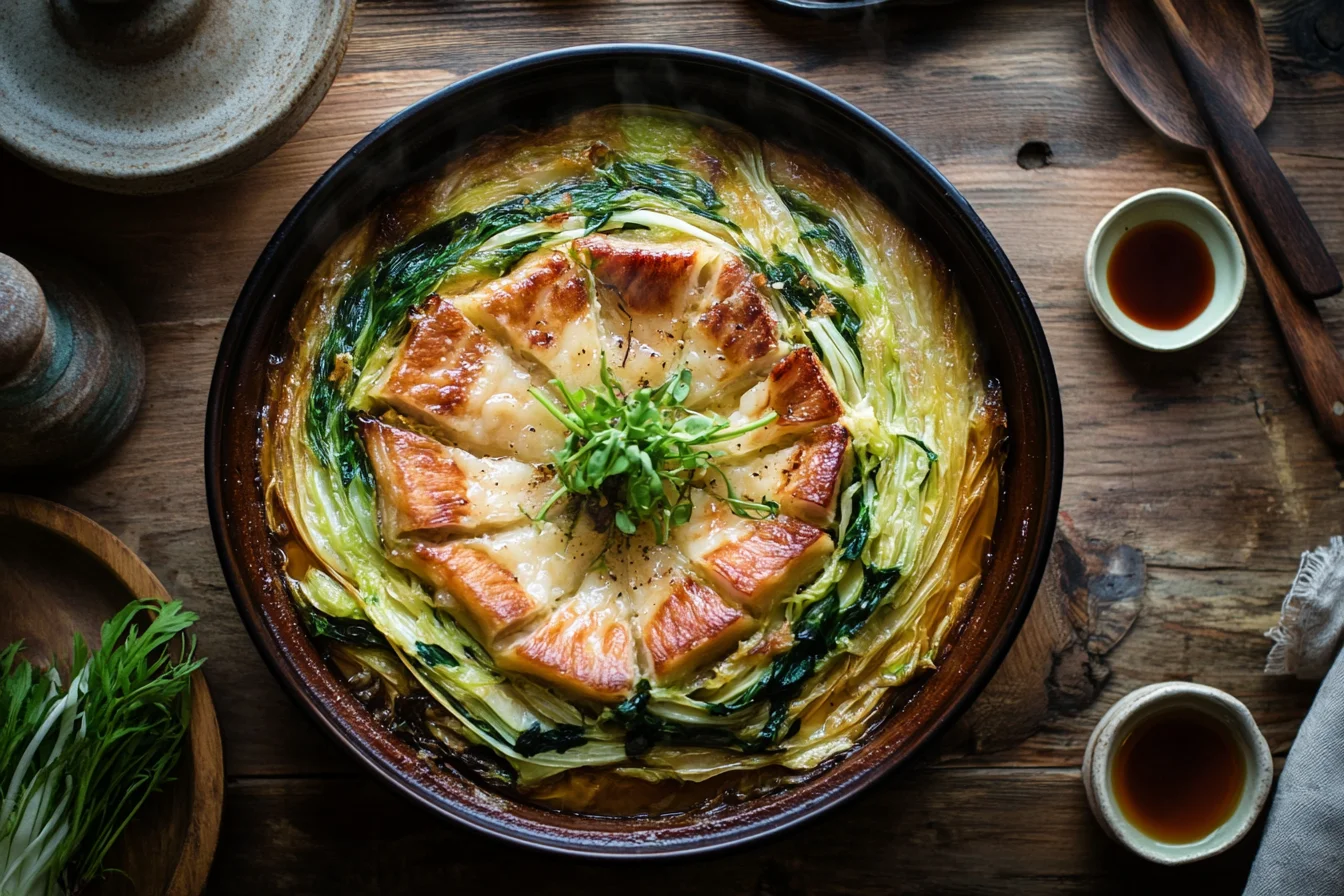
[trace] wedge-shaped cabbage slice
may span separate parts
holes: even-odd
[[[600,344],[598,328],[585,276],[566,251],[552,251],[533,256],[507,276],[471,293],[454,298],[454,302],[467,318],[510,347],[520,355],[535,360],[570,387],[597,386],[600,378]]]
[[[536,511],[552,489],[553,473],[547,468],[508,459],[481,458],[421,434],[372,419],[364,419],[359,426],[375,477],[381,527],[384,538],[390,541],[409,536],[433,534],[470,534],[515,524]]]
[[[662,684],[682,677],[729,653],[757,624],[752,617],[708,587],[693,574],[687,561],[674,545],[658,545],[648,533],[638,533],[624,552],[625,569],[624,576],[632,596],[643,664],[657,683]]]
[[[715,449],[731,454],[741,454],[755,451],[808,432],[819,426],[838,422],[844,414],[843,403],[817,355],[810,347],[796,348],[775,364],[766,379],[744,393],[737,409],[729,415],[730,424],[735,427],[758,419],[770,411],[776,412],[777,420],[738,439],[714,445]]]
[[[675,372],[679,364],[689,313],[698,305],[702,291],[701,276],[718,256],[703,244],[690,243],[667,246],[633,240],[594,235],[574,241],[575,252],[586,262],[595,280],[607,363],[617,380],[627,389],[659,385]]]
[[[623,585],[611,570],[605,569],[587,574],[576,594],[562,602],[554,612],[536,627],[495,652],[496,663],[503,669],[528,674],[573,696],[603,702],[615,702],[630,694],[636,677],[634,640],[628,619],[629,610],[622,593]]]
[[[700,492],[694,498],[695,507],[689,522],[673,530],[673,539],[698,572],[723,596],[739,603],[758,618],[765,615],[779,599],[791,593],[818,573],[834,549],[834,542],[828,534],[819,528],[796,518],[783,516],[762,520],[753,520],[734,515],[726,505]]]
[[[436,605],[443,607],[484,645],[492,645],[496,639],[515,631],[544,611],[547,604],[523,588],[516,575],[478,548],[461,542],[441,544],[420,542],[392,549],[391,556],[394,561],[415,573],[434,587]]]
[[[769,301],[759,291],[748,268],[737,257],[723,253],[712,268],[700,305],[693,312],[685,334],[681,364],[692,372],[691,392],[686,401],[690,407],[701,407],[736,387],[740,391],[745,381],[761,373],[778,359],[783,349],[778,333],[779,325]]]
[[[721,468],[727,481],[737,495],[750,500],[772,499],[779,504],[781,514],[797,518],[820,528],[829,528],[834,524],[838,495],[852,465],[851,437],[842,425],[833,423],[818,427],[788,447]],[[705,484],[712,493],[727,494],[724,484],[715,475]]]
[[[564,427],[527,392],[533,383],[530,375],[497,343],[469,321],[450,300],[434,295],[412,314],[410,331],[370,394],[406,416],[435,429],[460,446],[477,454],[510,456],[526,462],[548,461],[550,451],[563,443]]]

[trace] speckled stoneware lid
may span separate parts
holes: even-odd
[[[0,142],[24,159],[62,179],[95,188],[126,193],[168,192],[215,180],[255,163],[287,140],[311,114],[331,84],[343,56],[353,16],[354,0],[0,0]]]

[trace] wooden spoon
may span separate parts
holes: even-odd
[[[1238,192],[1219,144],[1211,137],[1167,41],[1164,24],[1149,0],[1088,0],[1087,11],[1092,41],[1104,70],[1129,102],[1153,128],[1178,143],[1204,152],[1275,314],[1292,361],[1322,434],[1334,448],[1344,450],[1344,365],[1314,305],[1301,297],[1276,261],[1264,232],[1251,214],[1246,197]],[[1198,49],[1202,61],[1214,66],[1220,94],[1254,127],[1264,120],[1272,104],[1273,86],[1271,66],[1258,13],[1248,0],[1169,0],[1185,26],[1189,44]]]
[[[1242,199],[1246,202],[1262,234],[1295,293],[1315,300],[1336,294],[1343,288],[1338,270],[1283,173],[1254,132],[1254,126],[1221,83],[1224,73],[1206,58],[1184,18],[1170,0],[1152,0],[1163,21],[1170,46],[1182,73],[1187,87]],[[1256,30],[1257,43],[1255,56],[1269,62],[1262,30]],[[1216,14],[1216,4],[1196,6],[1204,15]],[[1232,64],[1240,66],[1242,59],[1231,59]],[[1227,66],[1228,56],[1217,57]]]
[[[1293,290],[1301,296],[1315,300],[1341,291],[1340,273],[1283,174],[1253,130],[1265,119],[1273,100],[1272,68],[1257,10],[1248,0],[1187,0],[1179,4],[1170,0],[1113,0],[1088,3],[1094,45],[1108,74],[1133,105],[1158,130],[1181,144],[1202,150],[1216,149]]]

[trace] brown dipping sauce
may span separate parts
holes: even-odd
[[[1212,299],[1215,281],[1215,270],[1211,255],[1204,241],[1188,226],[1172,220],[1156,220],[1137,225],[1121,236],[1111,254],[1106,273],[1109,290],[1120,310],[1131,319],[1152,329],[1173,330],[1186,326],[1203,312]]]
[[[1181,844],[1202,840],[1230,818],[1240,802],[1246,776],[1245,760],[1229,728],[1216,718],[1193,708],[1172,708],[1143,719],[1124,739],[1114,757],[1110,782],[1118,806],[1127,819],[1144,834],[1164,843]]]

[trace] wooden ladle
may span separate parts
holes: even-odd
[[[1249,197],[1242,197],[1225,162],[1222,139],[1214,140],[1186,83],[1186,77],[1169,47],[1166,28],[1151,0],[1088,0],[1087,11],[1092,41],[1104,70],[1128,101],[1152,127],[1175,142],[1204,152],[1252,263],[1260,277],[1295,368],[1321,432],[1334,449],[1344,450],[1344,363],[1308,293],[1293,288],[1250,210]],[[1272,69],[1258,13],[1250,0],[1169,0],[1186,29],[1184,36],[1215,76],[1218,94],[1253,127],[1265,120],[1273,98]]]

